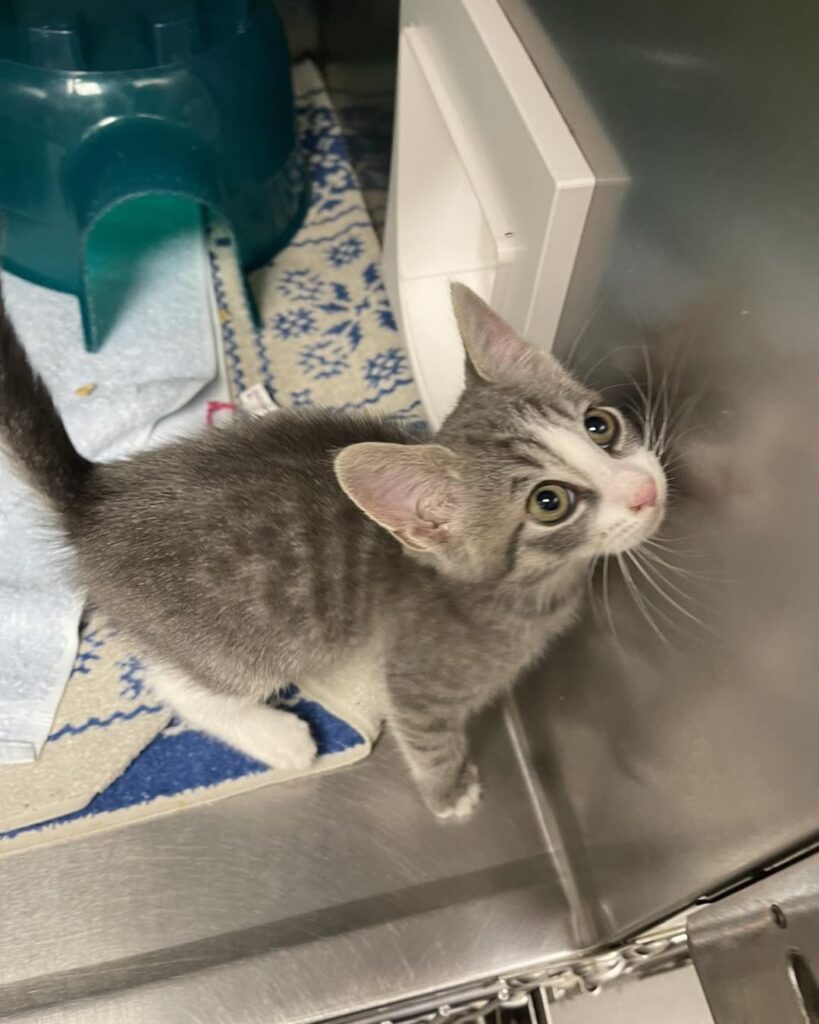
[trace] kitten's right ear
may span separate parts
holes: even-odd
[[[466,380],[468,385],[481,381],[504,385],[531,385],[533,381],[565,377],[566,373],[554,357],[532,347],[518,337],[512,328],[500,317],[470,288],[460,283],[452,283],[451,298],[454,312],[466,354]]]
[[[391,533],[404,545],[415,550],[433,551],[445,543],[460,524],[460,485],[455,466],[456,458],[450,450],[435,444],[409,445],[381,443],[359,443],[345,448],[335,457],[334,470],[340,486],[356,505],[368,516]]]

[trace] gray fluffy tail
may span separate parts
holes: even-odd
[[[33,369],[12,324],[0,294],[0,449],[7,451],[19,464],[32,484],[61,511],[67,511],[77,504],[85,494],[94,465],[81,456],[73,446],[46,386]]]

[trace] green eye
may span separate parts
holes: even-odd
[[[584,426],[592,440],[598,445],[605,448],[611,446],[617,439],[619,432],[619,423],[615,416],[605,408],[590,408],[586,414],[584,421]]]
[[[562,521],[570,515],[575,505],[576,495],[572,490],[559,483],[547,482],[538,485],[529,496],[527,507],[528,513],[540,523],[553,525]]]

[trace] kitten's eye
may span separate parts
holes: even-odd
[[[528,500],[527,510],[531,516],[539,522],[552,525],[556,524],[567,518],[575,506],[576,496],[573,491],[560,483],[546,482],[538,485],[532,492]]]
[[[619,423],[615,416],[605,408],[591,408],[586,414],[584,421],[584,426],[592,440],[601,447],[606,448],[612,445],[617,439],[619,432]]]

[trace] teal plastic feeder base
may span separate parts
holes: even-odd
[[[98,351],[105,337],[92,281],[95,239],[104,238],[109,251],[116,218],[133,222],[120,205],[149,196],[169,196],[206,207],[233,232],[244,272],[263,264],[285,246],[302,222],[309,200],[309,178],[297,144],[289,58],[283,27],[274,5],[265,0],[19,0],[0,11],[0,207],[3,211],[5,264],[10,271],[37,283],[79,296],[89,351]]]

